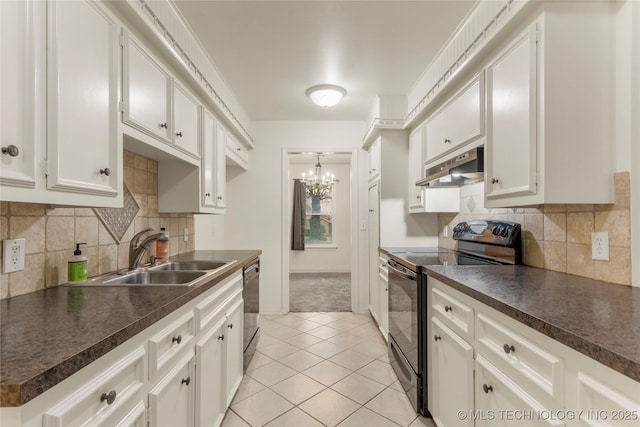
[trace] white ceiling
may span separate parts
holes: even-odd
[[[174,0],[241,104],[252,120],[367,120],[376,95],[406,94],[472,6],[476,0],[414,1],[263,1]],[[346,88],[347,95],[339,106],[326,109],[313,105],[304,93],[309,87],[318,84],[336,84]]]

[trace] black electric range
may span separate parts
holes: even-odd
[[[389,280],[389,357],[394,371],[418,414],[430,416],[427,407],[427,389],[426,385],[428,344],[426,337],[427,329],[427,308],[429,303],[426,290],[426,277],[422,273],[422,267],[432,265],[474,265],[521,264],[521,228],[519,224],[511,222],[486,220],[487,221],[470,221],[457,224],[453,229],[453,237],[458,243],[458,249],[426,248],[398,251],[390,250],[391,258],[388,262]]]

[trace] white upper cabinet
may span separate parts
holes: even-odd
[[[486,163],[487,167],[486,196],[490,199],[506,195],[513,196],[536,195],[536,102],[537,98],[536,71],[536,37],[535,28],[522,34],[506,51],[487,67],[487,135],[488,139]]]
[[[201,173],[202,177],[202,207],[212,209],[217,213],[224,213],[225,190],[226,186],[225,141],[224,137],[225,135],[224,129],[208,110],[203,110],[202,155]]]
[[[123,122],[153,137],[165,142],[171,142],[171,107],[172,103],[171,96],[171,77],[141,44],[125,31],[123,37]]]
[[[196,157],[200,157],[199,119],[199,113],[200,107],[198,101],[185,89],[175,80],[174,85],[174,124],[173,129],[175,146]]]
[[[239,167],[245,170],[248,170],[248,161],[249,161],[247,149],[228,131],[225,128],[226,151],[226,155],[230,165]]]
[[[373,142],[369,149],[369,171],[368,171],[370,183],[374,181],[380,177],[381,161],[382,137],[378,136]]]
[[[49,189],[95,195],[117,196],[122,183],[122,143],[118,125],[118,24],[97,2],[87,1],[75,2],[49,2],[48,42],[47,141],[48,174],[47,185]]]
[[[44,86],[36,83],[36,64],[38,25],[36,13],[40,10],[33,1],[1,1],[0,6],[0,61],[2,65],[2,71],[0,75],[0,145],[2,149],[0,156],[0,185],[34,188],[36,184],[36,160],[37,152],[42,144],[35,139],[43,137],[37,133],[41,121],[35,120],[37,104],[44,101],[42,90]]]
[[[607,204],[613,202],[614,136],[614,102],[611,94],[614,90],[614,53],[611,48],[614,21],[608,4],[599,2],[545,2],[541,11],[502,49],[495,54],[486,67],[487,81],[487,133],[485,155],[486,170],[485,189],[487,208],[522,206],[559,203],[584,204]]]
[[[445,154],[451,152],[484,136],[484,92],[482,75],[480,74],[457,93],[451,97],[449,101],[431,116],[426,123],[426,153],[425,162],[436,160]]]
[[[415,183],[423,177],[424,142],[425,129],[425,125],[420,125],[410,134],[409,143],[409,166],[408,171],[409,175],[408,186],[408,198],[409,212],[419,212],[423,211],[424,205],[422,195],[423,191],[422,187],[416,186]]]

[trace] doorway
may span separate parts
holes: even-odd
[[[352,272],[352,211],[352,152],[322,150],[288,152],[286,156],[287,175],[286,211],[288,220],[286,237],[286,259],[288,267],[285,273],[288,283],[288,311],[297,312],[324,312],[353,311],[354,301],[352,290],[356,288]],[[322,192],[311,190],[315,187],[308,183],[304,197],[304,250],[291,250],[294,180],[315,175],[319,172],[323,176],[334,176],[336,181],[333,185],[323,188]]]

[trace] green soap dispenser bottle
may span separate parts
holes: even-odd
[[[68,264],[68,283],[71,284],[84,283],[87,279],[87,257],[83,255],[80,250],[80,246],[87,243],[76,243],[76,248],[74,252],[74,256],[69,259]]]

